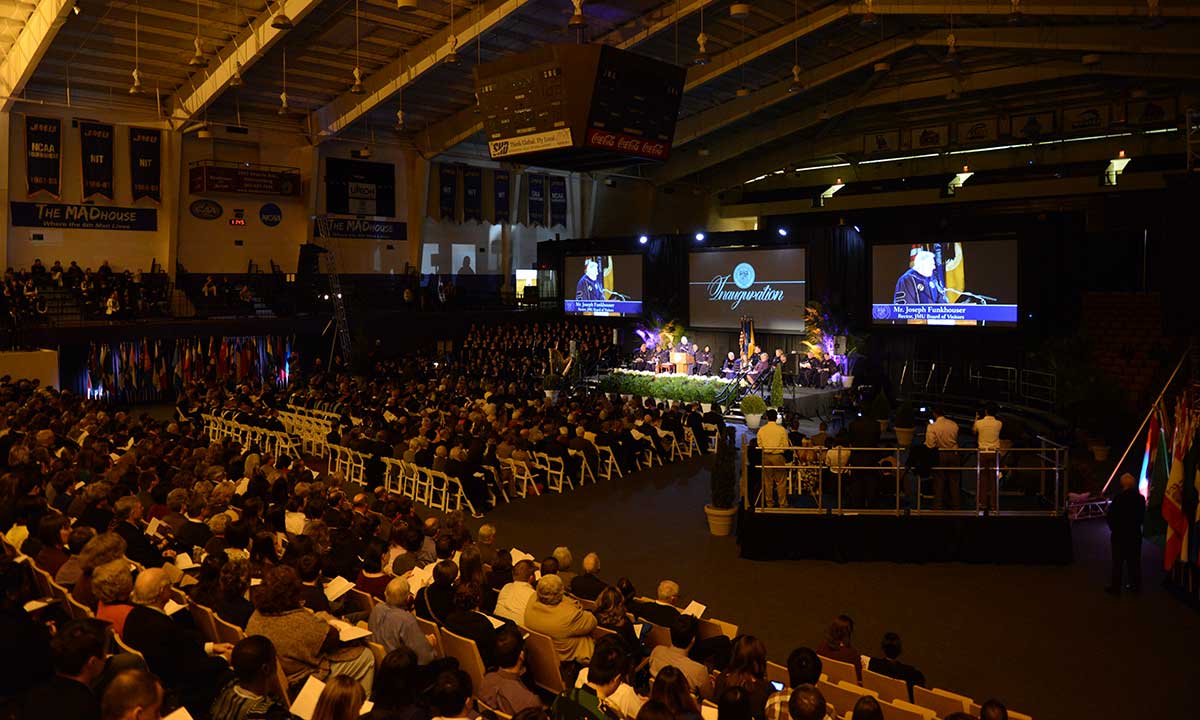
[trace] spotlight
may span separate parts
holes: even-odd
[[[1105,172],[1103,182],[1105,186],[1115,187],[1118,183],[1118,178],[1124,171],[1131,159],[1127,157],[1124,150],[1120,150],[1117,158],[1110,160]]]
[[[918,411],[923,413],[927,411],[927,409],[925,406],[921,406]]]
[[[853,225],[854,229],[856,232],[861,234],[861,230],[859,226],[857,225]]]
[[[638,238],[638,242],[643,245],[648,243],[649,238],[646,235],[642,235]]]
[[[705,234],[701,232],[699,232],[695,234],[695,240],[698,242],[703,242],[705,239]]]
[[[340,293],[341,292],[337,293],[337,298],[340,299],[342,298],[342,294]]]
[[[973,176],[974,172],[969,169],[969,166],[964,165],[961,172],[957,173],[947,186],[947,195],[951,196],[955,195],[956,190],[961,187]]]
[[[329,294],[324,294],[323,297],[324,300],[329,300],[330,298]]]
[[[781,227],[777,229],[778,235],[782,237],[786,237],[788,234],[788,230],[785,228]]]

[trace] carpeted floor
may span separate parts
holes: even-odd
[[[558,544],[570,546],[577,563],[588,550],[600,553],[604,579],[628,575],[642,594],[652,594],[658,579],[670,578],[680,582],[683,596],[707,604],[709,616],[733,622],[764,640],[771,658],[781,663],[798,644],[816,647],[830,618],[843,611],[856,619],[855,645],[863,653],[877,653],[880,636],[891,629],[903,635],[904,660],[921,668],[931,685],[964,693],[980,701],[993,696],[1039,720],[1196,717],[1200,703],[1200,617],[1159,588],[1161,551],[1147,544],[1144,551],[1145,588],[1140,595],[1115,598],[1103,593],[1108,565],[1107,532],[1102,520],[1075,524],[1076,562],[1067,568],[952,564],[905,565],[885,563],[840,564],[816,561],[756,562],[739,559],[735,539],[709,536],[702,508],[708,497],[708,473],[701,458],[620,480],[500,506],[485,519],[498,527],[498,542],[544,557]]]

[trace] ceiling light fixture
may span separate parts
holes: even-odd
[[[873,0],[864,0],[865,11],[860,22],[861,27],[866,28],[873,28],[878,26],[879,22],[877,17],[873,11]]]
[[[451,0],[450,5],[449,28],[450,37],[449,38],[449,50],[444,60],[445,64],[453,65],[457,64],[459,60],[456,52],[458,44],[458,40],[454,33],[455,4],[453,0]]]
[[[738,19],[743,19],[747,17],[751,14],[751,6],[747,3],[734,3],[730,5],[729,13],[731,18]]]
[[[195,7],[195,22],[194,53],[188,62],[189,67],[203,68],[208,66],[208,60],[204,57],[202,44],[200,34],[200,1],[196,0]]]
[[[241,73],[242,66],[240,61],[235,61],[235,67],[228,83],[229,87],[236,88],[240,87],[243,83],[243,79]]]
[[[801,68],[799,64],[799,35],[794,40],[794,64],[792,68],[792,82],[788,88],[788,93],[796,93],[802,91],[804,88],[800,78]],[[793,0],[794,20],[794,25],[798,25],[798,0]]]
[[[953,63],[957,62],[957,49],[956,38],[952,30],[947,34],[946,41],[947,49],[945,61],[948,63]]]
[[[360,20],[360,7],[359,0],[355,0],[355,66],[352,72],[353,82],[349,92],[353,94],[363,94],[364,90],[362,79],[362,74],[360,64],[360,44],[361,38],[359,26]]]
[[[418,8],[418,4],[417,0],[397,0],[397,10],[414,10]]]
[[[1160,28],[1165,24],[1165,20],[1162,15],[1159,0],[1147,0],[1147,18],[1146,27],[1149,29],[1156,29]]]
[[[1011,25],[1018,25],[1022,23],[1024,18],[1021,8],[1021,0],[1010,0],[1010,11],[1008,17],[1008,23]]]
[[[693,64],[699,66],[707,65],[711,59],[707,49],[708,36],[704,33],[704,10],[702,5],[700,12],[700,31],[696,39],[698,46],[698,51],[693,60]]]
[[[403,83],[397,91],[397,102],[396,119],[394,129],[402,132],[405,128],[405,121],[402,103]],[[406,60],[406,54],[402,54],[401,61],[401,76],[405,76],[405,71],[404,64]]]
[[[587,20],[582,8],[585,0],[571,0],[574,11],[568,22],[568,28],[576,30],[581,30],[587,27]]]
[[[286,116],[290,111],[286,89],[287,70],[286,59],[286,47],[282,54],[282,89],[279,96],[281,105],[276,113],[281,116]]]
[[[130,95],[138,95],[142,94],[143,90],[140,71],[140,2],[135,4],[135,66],[131,74],[133,79],[132,84],[128,91]]]
[[[277,0],[278,10],[272,18],[271,27],[275,29],[285,31],[290,30],[294,27],[292,19],[288,16],[284,9],[284,4],[283,0]]]

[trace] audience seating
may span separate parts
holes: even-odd
[[[937,714],[931,709],[922,707],[901,698],[888,700],[891,708],[912,714],[907,716],[903,715],[901,717],[911,717],[911,720],[935,720]],[[885,716],[892,717],[889,713],[885,711]]]
[[[843,662],[827,657],[821,657],[822,665],[824,673],[829,677],[831,683],[845,682],[850,684],[857,685],[859,681],[856,668],[853,664]]]
[[[486,717],[488,712],[501,720],[512,720],[512,715],[500,711],[491,707],[477,697],[475,701],[478,710],[482,717]]]
[[[522,627],[523,632],[527,634],[525,646],[526,661],[531,677],[537,686],[555,695],[562,693],[566,687],[560,672],[560,661],[551,638],[539,632]]]
[[[919,706],[933,709],[938,717],[944,717],[955,712],[969,712],[972,702],[970,698],[937,688],[929,689],[914,685],[913,692],[914,702]]]
[[[439,628],[436,624],[432,622],[419,617],[414,616],[423,634],[431,637],[433,641],[433,648],[437,657],[445,657],[445,652],[441,640],[441,636]]]
[[[440,631],[441,642],[447,657],[455,658],[459,664],[459,668],[469,675],[475,688],[481,687],[486,670],[477,645],[475,641],[456,634],[443,627]]]
[[[932,712],[926,711],[923,712],[918,708],[906,702],[907,707],[881,700],[880,704],[885,720],[933,720]]]
[[[862,682],[863,687],[874,691],[883,699],[889,701],[898,700],[910,701],[907,682],[873,672],[864,668]]]
[[[875,695],[872,691],[867,691],[860,687],[843,682],[835,684],[824,681],[819,681],[817,687],[828,702],[832,703],[835,707],[852,709],[859,698],[865,694]],[[823,665],[826,659],[822,658]]]

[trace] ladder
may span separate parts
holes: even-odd
[[[331,298],[334,305],[334,317],[335,327],[344,362],[349,365],[352,359],[352,348],[350,332],[348,322],[337,265],[336,252],[330,237],[330,219],[326,216],[320,216],[317,223],[320,236],[325,243],[325,250],[326,272],[328,276]]]

